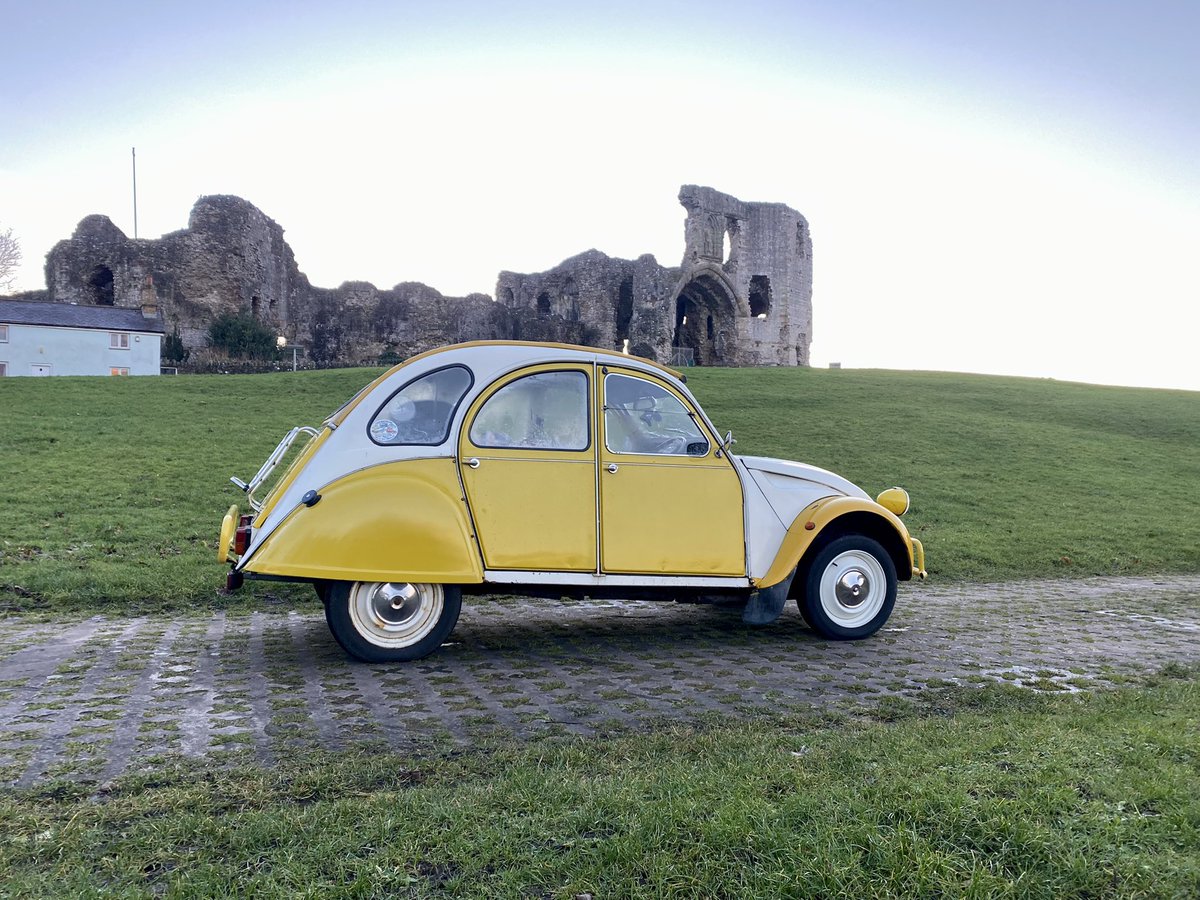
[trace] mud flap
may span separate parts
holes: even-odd
[[[752,625],[767,625],[776,621],[781,614],[786,603],[791,583],[797,573],[795,568],[791,573],[780,582],[768,588],[753,592],[743,611],[743,622]]]

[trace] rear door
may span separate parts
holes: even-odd
[[[596,446],[591,364],[534,366],[503,377],[485,391],[467,413],[459,441],[459,466],[487,569],[596,572],[597,560]]]

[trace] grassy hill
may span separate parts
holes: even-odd
[[[693,369],[688,383],[719,427],[734,430],[738,452],[803,460],[842,473],[873,494],[894,483],[908,488],[915,504],[906,521],[926,546],[932,578],[968,580],[1200,570],[1200,517],[1192,508],[1200,477],[1200,394],[958,374],[856,370]],[[359,369],[291,374],[130,379],[5,379],[0,382],[0,464],[5,496],[0,508],[0,609],[176,608],[229,602],[218,594],[225,571],[213,558],[220,516],[239,497],[228,476],[249,477],[292,424],[316,424],[379,371]],[[249,596],[308,597],[312,592],[287,585],[254,585]]]

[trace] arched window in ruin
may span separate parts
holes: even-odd
[[[769,277],[763,275],[756,275],[751,278],[749,293],[749,305],[751,317],[764,317],[769,313],[771,306],[771,293]]]
[[[537,310],[538,317],[548,317],[551,313],[551,301],[549,295],[544,292],[538,295],[536,300]]]
[[[510,287],[506,287],[501,290],[500,295],[501,302],[508,307],[512,307],[515,299],[513,291]]]
[[[688,283],[677,296],[675,306],[675,329],[673,341],[673,358],[683,358],[690,355],[694,363],[700,365],[722,365],[730,363],[726,353],[726,341],[734,332],[735,302],[726,284],[712,275],[701,275]]]
[[[260,299],[256,294],[251,299],[251,313],[253,317],[257,319],[259,317]]]
[[[735,216],[726,216],[726,225],[723,236],[722,259],[723,266],[727,271],[737,266],[737,250],[741,225]]]
[[[98,305],[113,306],[115,297],[114,292],[114,277],[111,269],[104,265],[98,265],[92,272],[88,279],[87,283],[91,290],[91,302]]]

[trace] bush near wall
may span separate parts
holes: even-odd
[[[279,357],[276,334],[268,327],[250,315],[227,313],[217,318],[208,328],[208,342],[210,347],[238,359],[273,360]]]

